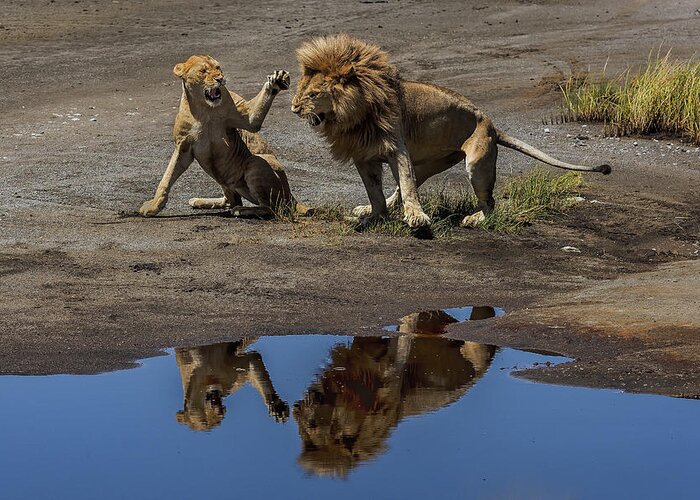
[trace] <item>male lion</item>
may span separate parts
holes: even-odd
[[[270,76],[257,96],[248,102],[238,95],[226,89],[225,79],[218,62],[208,55],[194,56],[174,67],[174,74],[182,80],[182,96],[174,127],[175,150],[153,199],[147,201],[139,208],[142,216],[154,216],[164,208],[171,188],[177,179],[196,159],[206,173],[219,183],[225,196],[218,198],[191,198],[188,203],[194,208],[231,208],[233,216],[270,217],[278,206],[306,211],[305,207],[294,200],[285,174],[280,163],[267,143],[258,132],[276,94],[289,87],[289,74],[285,71],[277,71]],[[242,207],[242,197],[258,206]]]
[[[465,158],[471,184],[478,199],[479,212],[464,219],[462,225],[473,225],[482,220],[494,207],[493,193],[496,170],[497,145],[503,145],[554,166],[566,169],[610,173],[611,167],[607,165],[589,167],[569,164],[555,159],[531,146],[496,129],[490,120],[465,97],[455,92],[432,84],[404,81],[390,61],[387,54],[378,47],[343,34],[316,38],[304,44],[296,51],[302,73],[292,105],[292,111],[304,118],[329,141],[333,155],[341,161],[353,160],[366,188],[371,205],[355,207],[353,214],[364,218],[367,223],[386,216],[388,208],[403,199],[404,220],[411,228],[430,224],[430,219],[422,210],[416,189],[430,177],[447,169]],[[382,163],[389,163],[398,187],[394,194],[386,201],[382,189]]]
[[[295,403],[292,413],[297,422],[302,444],[302,451],[298,460],[303,468],[317,475],[347,476],[351,469],[383,452],[391,432],[405,418],[433,412],[458,400],[475,384],[488,369],[496,351],[493,346],[444,338],[431,332],[441,331],[447,324],[458,321],[444,312],[414,314],[401,319],[398,330],[403,334],[397,337],[356,337],[350,345],[343,344],[335,346],[330,353],[330,363],[309,387],[303,399]],[[421,325],[425,329],[413,330],[414,325]],[[424,334],[426,327],[432,334]]]

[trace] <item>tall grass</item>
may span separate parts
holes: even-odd
[[[522,176],[512,177],[506,180],[501,188],[495,209],[481,224],[481,228],[503,232],[516,232],[523,227],[537,222],[541,222],[562,214],[576,203],[575,199],[580,193],[584,186],[582,175],[576,172],[569,172],[558,176],[550,173],[543,169],[537,168]]]
[[[638,135],[660,133],[669,133],[682,136],[700,145],[700,62],[687,62],[671,61],[669,52],[663,57],[650,58],[646,66],[639,74],[633,75],[628,71],[610,81],[605,78],[605,71],[601,80],[595,81],[589,78],[572,78],[562,86],[564,113],[567,118],[580,121],[597,121],[605,123],[607,132],[616,135]]]

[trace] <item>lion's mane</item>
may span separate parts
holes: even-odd
[[[335,86],[332,95],[335,119],[326,124],[323,133],[330,142],[333,155],[340,160],[361,159],[385,154],[396,148],[396,128],[399,124],[401,101],[401,78],[397,69],[389,61],[388,54],[375,45],[369,44],[345,34],[339,34],[315,38],[303,44],[296,52],[301,68],[302,75],[309,76],[319,72],[326,78],[341,84]]]

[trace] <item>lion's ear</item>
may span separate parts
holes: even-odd
[[[355,65],[350,64],[341,68],[338,73],[338,80],[340,84],[345,84],[349,82],[353,78],[356,76]]]
[[[173,70],[174,75],[178,77],[182,77],[185,73],[185,64],[183,63],[179,63],[177,64],[176,64]]]

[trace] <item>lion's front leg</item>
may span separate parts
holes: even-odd
[[[410,227],[415,228],[430,225],[431,221],[430,217],[423,211],[418,196],[414,171],[410,158],[407,151],[402,144],[394,154],[389,157],[389,164],[395,177],[398,177],[399,181],[400,194],[403,200],[404,216],[404,220]]]
[[[369,207],[369,211],[361,210],[357,210],[365,207],[356,207],[352,214],[360,218],[361,222],[365,225],[367,225],[387,217],[387,206],[382,187],[382,164],[378,161],[356,161],[356,167],[366,189],[370,203]]]
[[[143,203],[138,212],[143,216],[153,216],[159,213],[166,205],[170,189],[182,173],[184,173],[194,160],[192,152],[190,148],[181,144],[177,145],[164,174],[156,190],[155,196],[151,199]]]

